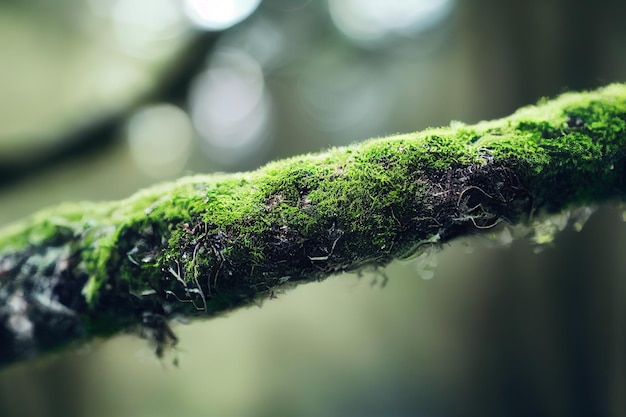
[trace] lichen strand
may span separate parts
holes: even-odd
[[[90,277],[82,292],[90,308],[87,329],[92,334],[108,333],[139,323],[152,328],[159,349],[175,340],[165,321],[175,315],[212,315],[272,296],[279,289],[302,282],[322,279],[337,272],[354,270],[367,265],[385,265],[393,259],[419,254],[420,248],[493,227],[501,222],[520,223],[541,211],[556,212],[568,206],[624,197],[624,151],[626,147],[626,85],[613,85],[591,93],[570,94],[523,109],[506,118],[469,126],[461,125],[372,140],[348,147],[333,148],[321,154],[300,156],[268,164],[255,172],[227,175],[193,176],[143,191],[122,202],[70,208],[41,214],[0,246],[17,248],[39,234],[52,235],[58,232],[45,225],[50,218],[71,231],[77,261],[74,276]]]

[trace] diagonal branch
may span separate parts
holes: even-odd
[[[594,92],[572,93],[522,109],[507,118],[473,125],[454,124],[450,127],[377,139],[316,154],[300,156],[268,164],[254,172],[226,175],[191,176],[139,192],[130,198],[116,202],[68,204],[45,211],[0,232],[0,364],[5,365],[44,353],[78,341],[139,327],[149,330],[159,353],[177,341],[166,322],[176,316],[209,317],[270,297],[279,289],[372,265],[385,265],[394,259],[415,256],[424,245],[443,243],[460,236],[478,233],[503,222],[513,224],[528,222],[539,212],[555,213],[568,207],[624,198],[626,188],[626,85],[616,84]]]

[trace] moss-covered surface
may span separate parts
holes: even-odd
[[[0,233],[0,294],[5,301],[0,310],[0,339],[6,350],[0,349],[0,363],[12,361],[16,344],[4,340],[28,340],[34,353],[79,337],[110,334],[138,324],[151,330],[159,351],[176,340],[165,322],[174,315],[209,316],[272,296],[277,289],[370,265],[384,265],[394,259],[413,256],[422,246],[489,229],[500,222],[523,223],[540,211],[557,212],[569,206],[625,197],[626,141],[626,85],[618,84],[590,93],[572,93],[522,109],[507,118],[469,126],[458,124],[448,127],[366,141],[359,144],[274,162],[247,174],[193,176],[148,189],[120,202],[67,205],[43,212]],[[40,342],[41,327],[23,304],[45,311],[64,308],[75,320],[45,331],[56,336]],[[31,294],[23,289],[26,284],[37,289]],[[65,338],[61,335],[66,327],[72,329]]]

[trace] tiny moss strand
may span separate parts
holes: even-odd
[[[0,232],[0,364],[9,363],[63,346],[72,341],[113,334],[137,326],[148,330],[159,354],[177,341],[166,322],[174,316],[207,317],[269,298],[286,287],[369,266],[383,266],[394,259],[415,256],[424,247],[489,229],[502,222],[521,223],[540,212],[556,213],[568,207],[625,198],[626,84],[614,84],[593,92],[565,94],[556,99],[521,109],[507,118],[470,125],[456,123],[449,127],[370,140],[362,143],[273,162],[253,172],[227,175],[197,175],[149,188],[119,202],[67,204],[49,209]]]

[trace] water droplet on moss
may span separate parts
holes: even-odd
[[[546,245],[552,243],[557,233],[566,227],[570,218],[570,211],[566,210],[561,213],[551,216],[542,220],[536,221],[533,225],[534,235],[532,238],[533,242],[539,245]]]
[[[587,207],[582,207],[573,211],[571,216],[573,223],[573,227],[578,233],[582,230],[584,226],[596,209],[596,207],[585,206]]]
[[[419,277],[425,280],[428,280],[433,278],[434,276],[434,272],[433,270],[423,269],[422,270],[418,270]]]
[[[511,227],[502,227],[485,234],[489,241],[488,247],[508,247],[514,241],[514,236]]]
[[[418,275],[423,279],[432,279],[434,276],[434,269],[438,263],[436,254],[437,252],[437,247],[434,245],[428,245],[421,254],[416,257],[414,261]]]

